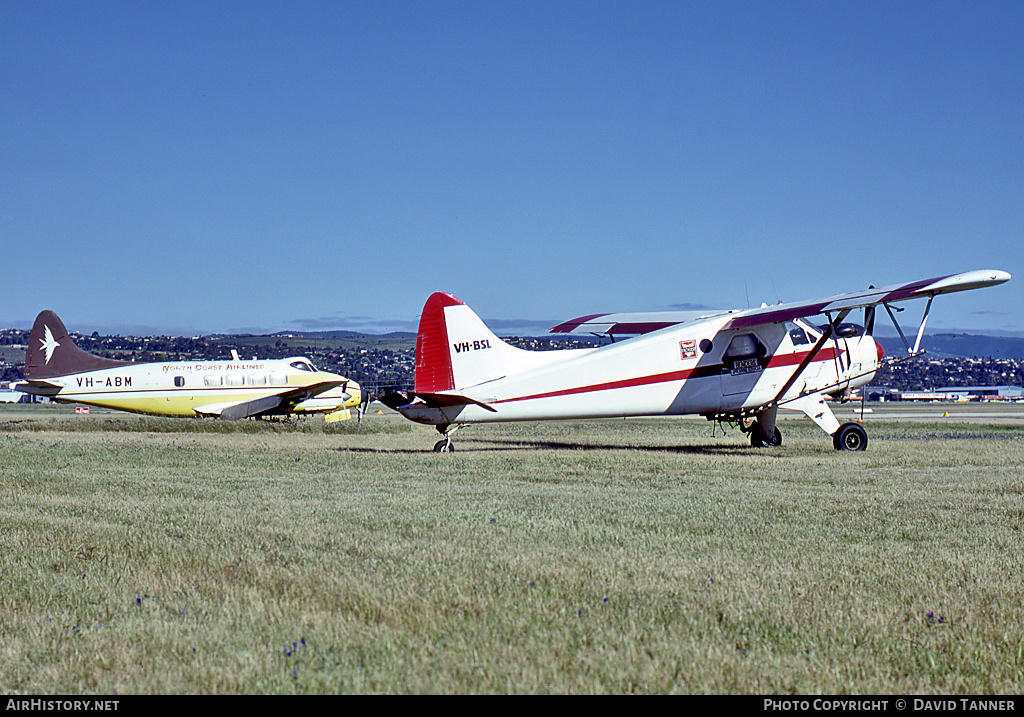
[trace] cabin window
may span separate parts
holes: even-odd
[[[754,334],[740,334],[734,336],[724,354],[723,359],[727,362],[743,359],[764,357],[767,353],[767,351]]]
[[[237,374],[227,375],[226,382],[228,386],[240,386],[244,385],[244,377]]]
[[[218,386],[222,385],[223,381],[222,376],[218,375],[208,375],[204,377],[204,384],[207,386]]]
[[[261,374],[255,375],[248,375],[246,381],[248,385],[266,385],[267,381],[265,375]]]
[[[182,376],[175,376],[174,379],[174,387],[184,387],[185,383],[185,378]]]
[[[734,374],[752,372],[761,370],[760,360],[767,355],[767,350],[754,334],[740,334],[734,336],[723,355],[723,361],[728,371]]]
[[[274,372],[270,374],[270,385],[287,385],[288,381],[287,374],[280,372]]]

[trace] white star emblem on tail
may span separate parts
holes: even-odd
[[[45,326],[45,338],[40,340],[45,353],[45,362],[48,364],[52,357],[54,351],[60,344],[54,339],[49,326]]]

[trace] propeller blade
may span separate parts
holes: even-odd
[[[373,393],[366,389],[362,389],[362,399],[357,408],[357,424],[360,423],[362,418],[365,414],[369,406],[375,399]]]

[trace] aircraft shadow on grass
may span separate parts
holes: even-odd
[[[764,453],[754,451],[752,447],[739,444],[648,445],[636,444],[586,443],[565,441],[516,439],[466,438],[460,444],[460,452],[479,452],[512,451],[525,449],[563,451],[632,451],[657,454],[714,455],[747,455],[756,454],[763,457]],[[380,454],[399,454],[422,455],[423,451],[416,449],[405,449],[350,447],[337,449],[343,452]],[[768,454],[780,458],[782,454]]]

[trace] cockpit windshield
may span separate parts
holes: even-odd
[[[297,370],[311,372],[316,372],[317,370],[307,359],[297,359],[290,362],[290,367]]]
[[[791,321],[786,321],[785,326],[794,346],[806,345],[807,344],[812,343],[805,328],[799,324]]]

